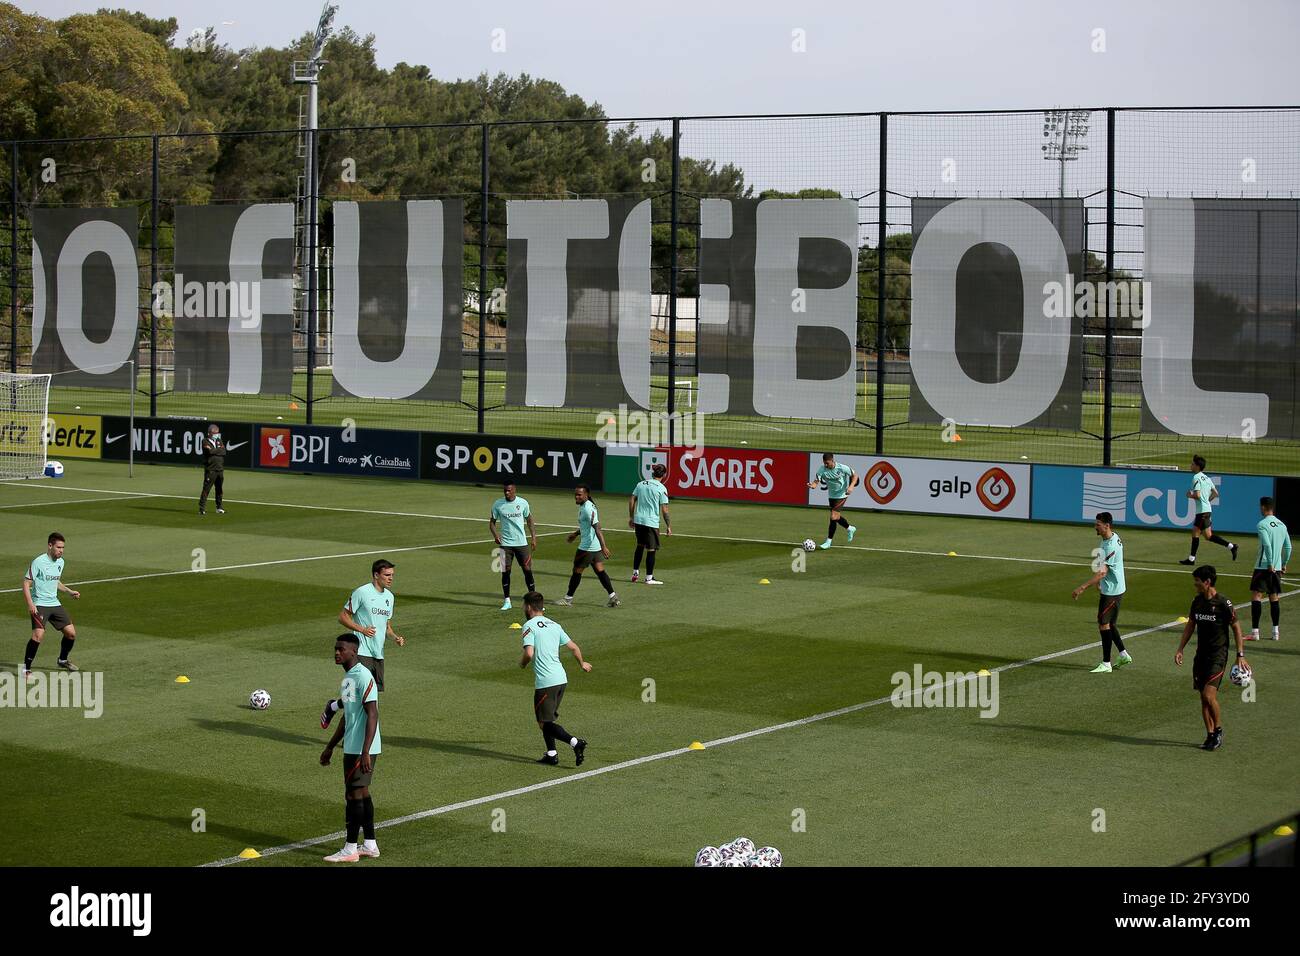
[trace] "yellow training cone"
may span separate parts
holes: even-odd
[[[948,556],[957,556],[957,553],[954,551],[949,551],[951,552],[947,552]]]
[[[1188,618],[1184,616],[1177,617],[1177,622],[1184,624],[1188,622]]]
[[[689,745],[688,750],[702,750],[706,748],[702,743],[698,741],[694,741]]]
[[[1284,824],[1275,829],[1274,835],[1281,836],[1291,836],[1294,832],[1293,828]]]
[[[511,629],[521,629],[521,624],[518,622],[514,622],[508,626]]]
[[[180,683],[182,684],[190,682],[190,679],[184,675],[179,675],[175,680],[176,683]]]
[[[251,859],[260,858],[261,854],[253,848],[246,848],[238,854],[239,858],[244,859]]]
[[[986,677],[991,676],[991,672],[986,669],[980,669],[977,676]]]
[[[764,578],[759,581],[759,585],[770,585],[771,583],[769,579]]]

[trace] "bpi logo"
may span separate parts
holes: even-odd
[[[290,429],[278,429],[262,428],[261,433],[260,458],[259,462],[262,467],[276,467],[289,468],[291,457],[289,443],[293,437]]]
[[[984,473],[976,483],[976,492],[983,505],[991,511],[998,512],[1007,507],[1015,498],[1016,488],[1009,474],[1000,467],[993,467]]]
[[[903,484],[902,478],[898,470],[893,465],[886,461],[878,461],[868,470],[863,483],[867,492],[878,504],[885,505],[892,501],[901,491]]]

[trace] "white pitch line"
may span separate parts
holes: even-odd
[[[201,569],[189,568],[102,579],[96,579],[71,582],[77,585],[121,582],[189,574],[210,574],[226,571],[316,561],[389,554],[493,543],[495,539],[479,539],[479,540],[390,548],[364,551],[290,558]],[[16,593],[23,588],[0,589],[0,594]],[[561,534],[564,532],[549,532],[537,536],[541,537]]]
[[[413,813],[377,823],[376,829],[396,826],[554,787],[693,752],[688,746],[640,757],[542,782]],[[868,701],[805,717],[704,742],[705,750],[850,714],[889,703],[893,698],[893,694]],[[1043,662],[1099,647],[1101,641],[1093,642],[996,667],[991,672],[999,673]],[[344,831],[337,832],[259,851],[261,858],[306,848],[342,839],[346,835]],[[1178,626],[1183,622],[1175,620],[1127,634],[1122,637],[1129,640]],[[233,856],[206,863],[201,867],[219,867],[243,862],[243,857]],[[1298,590],[1285,593],[1282,598],[1300,594]],[[961,678],[952,678],[940,686],[945,687]]]
[[[49,501],[7,505],[0,506],[0,510],[24,508],[34,508],[93,502],[102,502],[118,500],[127,500],[138,498],[147,497],[147,495],[131,493],[108,497],[53,500]]]
[[[357,514],[462,521],[481,521],[485,518],[413,512],[386,511],[293,503],[247,500],[225,498],[227,503]],[[1089,563],[997,555],[959,554],[955,556],[960,558],[1075,567],[1090,567]],[[794,547],[798,542],[764,539],[682,533],[675,533],[673,537],[740,543],[767,544]],[[886,548],[845,544],[836,547],[841,550],[942,557],[948,556],[947,552]],[[192,500],[192,495],[137,492],[131,494],[135,497]],[[1180,569],[1137,566],[1126,566],[1126,571],[1141,571],[1176,574],[1188,573]],[[63,486],[71,490],[117,494],[111,490]],[[1220,572],[1219,577],[1248,579],[1253,575],[1227,572]],[[575,527],[575,524],[535,522],[539,527]],[[606,532],[633,533],[629,528],[605,528]]]

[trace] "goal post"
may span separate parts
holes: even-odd
[[[0,480],[44,477],[47,457],[47,430],[48,406],[51,374],[42,374],[0,372]]]

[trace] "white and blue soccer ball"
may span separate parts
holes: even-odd
[[[816,543],[811,539],[805,539],[802,546],[804,551],[811,552],[816,549]]]
[[[724,867],[744,867],[748,866],[748,856],[732,855],[725,860],[722,865]]]
[[[749,838],[741,836],[735,839],[723,848],[730,848],[733,854],[744,860],[753,855],[756,850],[756,846]]]
[[[754,855],[753,859],[757,861],[753,865],[760,867],[781,867],[783,863],[783,859],[781,853],[775,848],[770,846],[766,846],[758,849]]]
[[[63,477],[64,473],[64,467],[61,462],[53,460],[48,460],[45,466],[44,473],[46,477],[59,478]]]
[[[249,702],[251,707],[256,710],[264,710],[270,707],[271,699],[271,695],[264,689],[257,689],[250,694]]]
[[[719,867],[724,865],[724,860],[718,848],[711,846],[707,846],[700,849],[696,855],[694,867]]]
[[[1230,680],[1234,685],[1243,686],[1251,682],[1254,674],[1248,664],[1234,664],[1230,672]]]

